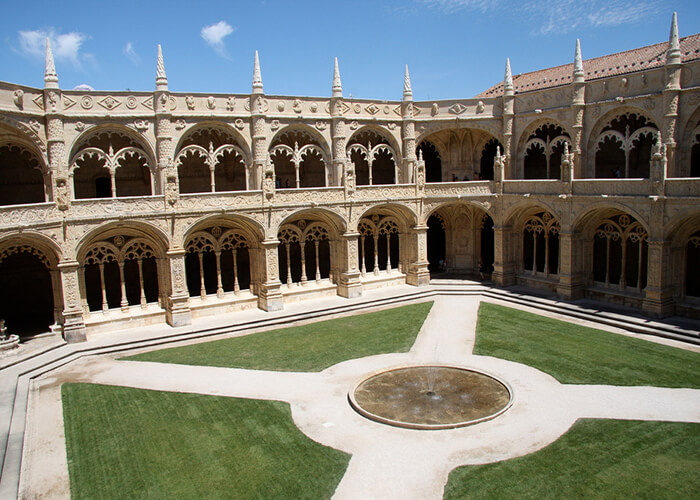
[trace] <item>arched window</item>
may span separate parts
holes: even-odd
[[[439,152],[435,146],[430,141],[422,141],[416,149],[416,155],[418,156],[419,149],[422,153],[423,160],[425,161],[426,175],[426,182],[442,182],[442,165]]]
[[[595,178],[649,178],[649,172],[652,146],[656,141],[657,126],[644,116],[631,113],[627,113],[614,118],[603,128],[596,141],[595,154]]]
[[[550,123],[542,125],[538,128],[529,137],[525,145],[524,170],[524,175],[525,179],[559,179],[561,176],[561,158],[565,148],[565,143],[571,144],[569,135],[560,126]]]
[[[84,258],[82,269],[88,309],[92,311],[120,308],[125,311],[131,306],[138,305],[145,308],[149,302],[157,302],[159,298],[158,276],[156,255],[150,243],[140,238],[131,238],[120,235],[91,244]]]
[[[497,139],[493,138],[487,142],[482,150],[480,164],[480,180],[494,180],[494,162],[499,146],[502,155],[504,151],[503,145]]]
[[[127,135],[119,132],[102,132],[89,137],[80,144],[77,151],[70,161],[69,173],[73,180],[74,195],[76,199],[127,196],[147,196],[153,193],[153,177],[152,170],[154,166],[147,153],[141,148],[140,144]]]
[[[237,295],[243,290],[249,289],[251,280],[249,245],[247,238],[238,230],[214,226],[194,233],[189,237],[185,247],[187,254],[185,261],[188,289],[191,296],[198,296],[202,298],[214,294],[221,299],[228,292],[232,292]]]
[[[700,177],[700,123],[693,132],[691,136],[691,154],[690,177]]]
[[[593,246],[593,273],[595,281],[607,287],[616,286],[623,290],[629,287],[636,288],[639,292],[646,287],[647,263],[647,233],[641,224],[626,214],[611,217],[601,222],[595,232]]]
[[[304,285],[312,280],[319,284],[322,279],[331,279],[330,233],[328,229],[323,223],[300,220],[293,224],[284,224],[278,233],[280,244],[278,248],[280,278],[289,288],[294,284]]]
[[[0,148],[0,205],[7,205],[31,203],[41,203],[47,200],[45,183],[46,173],[36,155],[21,146],[13,145],[5,145]]]
[[[356,135],[351,139],[350,144],[347,148],[347,154],[355,166],[356,180],[356,185],[396,184],[396,167],[399,156],[390,145],[388,140],[370,129]]]
[[[359,262],[361,273],[365,277],[368,268],[376,276],[382,271],[389,273],[394,270],[401,272],[399,248],[399,227],[394,217],[373,215],[363,218],[358,225],[358,230],[360,234],[359,255]]]
[[[560,227],[559,221],[548,212],[544,211],[531,216],[525,223],[523,234],[523,269],[532,272],[533,276],[541,272],[546,278],[551,274],[558,274],[559,242],[558,238]]]
[[[269,152],[275,168],[275,174],[279,188],[326,187],[328,181],[326,173],[327,161],[325,153],[315,138],[303,130],[291,130],[281,134],[274,139]]]
[[[248,174],[249,162],[246,154],[238,144],[233,135],[224,130],[214,127],[197,128],[185,137],[175,158],[175,163],[178,167],[178,173],[181,193],[239,191],[248,190],[249,183]]]

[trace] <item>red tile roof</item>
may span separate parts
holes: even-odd
[[[665,64],[668,41],[648,46],[591,59],[584,60],[583,64],[586,80],[590,80],[660,67]],[[568,64],[513,76],[514,90],[518,93],[547,88],[572,83],[573,63]],[[679,39],[682,62],[700,59],[700,33]],[[480,93],[475,97],[491,97],[503,95],[503,82],[500,83]]]

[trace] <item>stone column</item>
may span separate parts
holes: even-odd
[[[581,243],[572,230],[562,230],[559,233],[559,283],[557,286],[557,294],[564,299],[569,300],[576,300],[582,298],[584,294],[585,286],[581,270],[582,260],[582,255],[580,255]]]
[[[410,259],[408,259],[408,268],[406,271],[406,283],[415,286],[424,286],[429,284],[430,278],[430,274],[428,268],[429,263],[427,256],[427,235],[428,225],[422,226],[415,226],[409,230],[410,231],[403,236],[409,238],[408,244],[403,247],[410,250]]]
[[[668,265],[671,253],[670,243],[662,239],[649,238],[648,242],[647,275],[647,282],[645,290],[645,297],[643,301],[642,308],[646,313],[656,317],[664,317],[674,314],[674,309],[673,292],[672,283],[670,279]]]
[[[512,231],[510,227],[494,225],[494,270],[492,274],[492,279],[494,283],[500,286],[509,286],[515,283],[515,264],[513,259],[512,244]]]
[[[360,271],[358,268],[358,241],[359,233],[355,232],[347,232],[342,234],[339,243],[339,250],[338,255],[341,262],[340,275],[337,283],[338,287],[338,295],[347,298],[352,298],[362,296],[362,284],[360,278]]]
[[[167,205],[172,206],[176,204],[179,198],[179,186],[177,169],[173,161],[173,139],[171,129],[170,97],[161,46],[158,45],[156,88],[153,98],[156,122],[155,127],[156,139],[157,168],[154,174],[153,194],[164,194]]]
[[[262,189],[262,176],[265,169],[268,157],[267,152],[266,121],[267,101],[264,96],[258,52],[256,50],[255,55],[253,80],[249,106],[251,114],[252,158],[252,169],[253,185],[251,189]]]
[[[676,177],[680,175],[680,171],[677,159],[677,144],[676,140],[678,133],[679,105],[681,90],[681,56],[676,12],[674,12],[672,22],[666,59],[665,70],[666,74],[665,85],[663,92],[664,111],[663,126],[663,136],[666,149],[667,167],[669,172],[668,177]]]
[[[514,115],[515,117],[514,107],[515,95],[509,58],[507,58],[504,82],[503,107],[503,111],[502,124],[503,128],[505,165],[508,171],[504,173],[503,179],[517,179],[517,167],[512,159],[516,154],[513,144]]]
[[[81,342],[86,340],[86,329],[83,316],[83,310],[81,306],[79,281],[78,276],[79,263],[76,261],[66,261],[58,264],[58,269],[61,274],[61,281],[64,300],[63,320],[64,318],[63,334],[66,341],[70,343],[77,342]]]
[[[583,172],[584,162],[583,132],[584,122],[585,98],[585,75],[583,67],[580,44],[580,42],[577,38],[574,66],[572,88],[573,92],[571,109],[572,119],[572,150],[573,158],[569,159],[572,169],[570,181],[575,178],[592,177],[596,176],[594,171],[587,175]]]
[[[332,91],[332,96],[330,100],[331,127],[332,141],[333,169],[333,173],[335,185],[343,185],[345,176],[345,164],[347,160],[346,153],[346,145],[345,122],[343,115],[343,101],[342,88],[339,71],[337,57],[335,61]]]
[[[174,249],[167,252],[169,263],[171,287],[171,292],[167,302],[166,311],[166,320],[168,324],[174,327],[188,325],[192,323],[192,316],[189,301],[189,295],[186,283],[185,264],[185,257],[186,253],[184,249]]]
[[[262,260],[259,267],[262,273],[261,280],[259,284],[257,292],[258,300],[258,307],[266,311],[277,311],[283,309],[284,303],[280,288],[278,250],[279,241],[276,239],[272,240],[265,240],[261,242],[261,248],[260,257]]]
[[[401,106],[402,114],[403,158],[403,168],[398,179],[396,179],[396,183],[413,183],[417,181],[413,178],[416,161],[416,147],[415,124],[413,99],[410,78],[407,65],[406,67],[404,81],[403,98]]]

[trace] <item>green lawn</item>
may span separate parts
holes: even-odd
[[[479,309],[475,348],[473,353],[491,356],[523,363],[550,374],[563,383],[574,384],[597,384],[631,386],[651,386],[700,388],[700,354],[693,352],[565,322],[498,305],[482,302]]]
[[[700,485],[700,424],[606,420],[583,420],[577,422],[565,435],[549,446],[533,454],[507,461],[484,465],[458,467],[451,472],[445,490],[445,499],[505,499],[509,498],[558,499],[615,499],[640,498],[655,499],[664,498],[683,499],[698,498]]]
[[[193,365],[226,367],[265,370],[307,372],[317,372],[343,361],[382,353],[407,352],[411,347],[434,302],[426,302],[376,312],[317,322],[305,325],[263,332],[250,335],[148,352],[121,359]]]
[[[63,384],[62,393],[68,462],[72,498],[147,498],[180,499],[219,498],[330,498],[346,469],[350,455],[316,443],[300,432],[292,421],[289,405],[285,403],[155,391],[90,384]]]

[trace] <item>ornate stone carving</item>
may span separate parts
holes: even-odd
[[[121,102],[112,96],[108,96],[97,102],[101,105],[101,106],[110,111],[117,108],[121,103]]]
[[[13,96],[13,100],[18,109],[23,110],[24,106],[23,98],[24,96],[24,92],[22,89],[18,89],[14,91]]]
[[[175,129],[177,130],[181,130],[185,128],[186,127],[186,123],[185,120],[181,119],[178,119],[175,123]]]
[[[299,99],[295,99],[292,106],[292,110],[296,113],[298,113],[298,114],[302,112],[302,107],[301,102]]]
[[[449,112],[456,115],[459,115],[463,113],[467,110],[467,106],[466,106],[461,103],[456,103],[451,106],[448,109]]]
[[[237,129],[241,130],[245,128],[245,122],[241,119],[240,118],[235,120],[234,125]]]
[[[229,111],[234,111],[235,107],[235,97],[231,96],[230,95],[227,99],[226,106],[226,110]]]
[[[206,105],[208,109],[213,110],[216,108],[216,101],[214,97],[213,96],[209,96],[206,100]]]
[[[185,99],[186,105],[188,110],[194,110],[195,108],[195,101],[193,96],[186,96]]]

